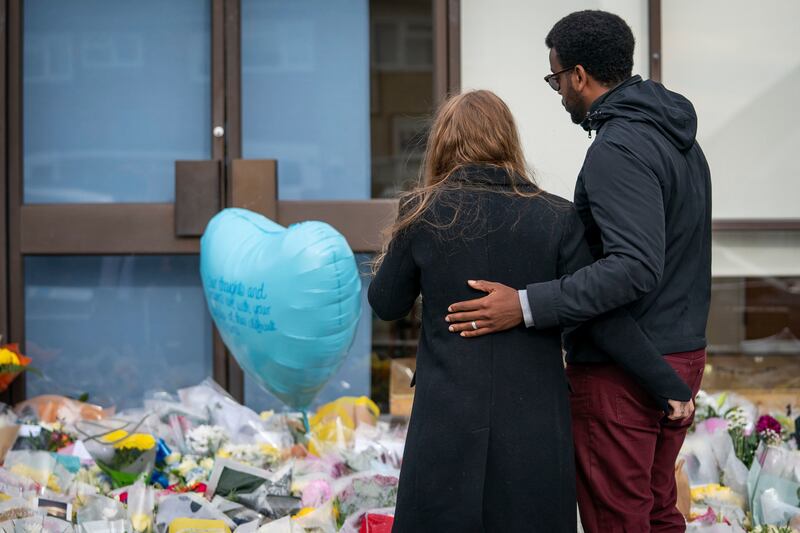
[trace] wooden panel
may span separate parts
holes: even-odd
[[[9,334],[8,315],[7,270],[8,247],[7,236],[7,186],[8,182],[6,131],[7,118],[6,113],[6,38],[1,38],[0,43],[0,172],[2,176],[2,182],[0,182],[0,334],[3,339],[8,339]],[[0,2],[0,35],[6,36],[7,11],[5,2]]]
[[[273,220],[277,220],[277,165],[275,160],[244,160],[239,159],[231,161],[230,183],[231,196],[230,207],[240,207],[263,215]]]
[[[24,282],[23,259],[21,252],[20,223],[20,208],[22,200],[22,162],[23,158],[22,135],[22,30],[23,5],[22,0],[10,0],[6,3],[8,10],[8,45],[7,68],[8,82],[7,89],[8,103],[7,108],[8,154],[8,237],[9,255],[8,259],[9,279],[8,293],[9,303],[9,327],[10,331],[8,341],[21,343],[24,351]],[[25,396],[26,377],[24,372],[10,386],[11,403],[20,402]]]
[[[212,122],[209,127],[212,143],[212,159],[220,161],[220,195],[221,207],[226,204],[225,166],[221,164],[225,159],[225,136],[217,137],[212,134],[216,126],[226,128],[226,107],[225,46],[225,0],[212,0],[211,7],[212,34],[211,39],[211,73],[212,87],[211,118]],[[213,326],[213,378],[219,384],[226,388],[228,382],[227,353],[216,326]]]
[[[25,205],[21,207],[20,233],[22,254],[180,254],[199,252],[199,238],[176,238],[172,230],[175,225],[174,204],[65,204],[61,205]]]
[[[447,59],[448,81],[448,90],[450,94],[458,94],[461,90],[461,59],[460,4],[460,0],[448,0],[447,26],[448,32],[448,52]]]
[[[241,108],[241,9],[240,0],[224,0],[225,31],[225,74],[226,108],[225,112],[226,132],[226,161],[231,161],[242,157]],[[227,360],[227,374],[226,389],[238,402],[244,403],[244,374],[234,358],[228,353]],[[228,165],[226,177],[226,206],[232,206],[231,193],[232,182],[230,174],[231,169]]]
[[[433,0],[434,62],[434,100],[437,104],[446,99],[448,95],[460,93],[460,74],[461,70],[460,43],[460,0]]]
[[[786,328],[795,335],[800,335],[800,296],[795,292],[800,286],[800,279],[784,277],[779,280],[754,278],[747,278],[745,288],[744,324],[746,329],[745,339],[761,339],[782,333]]]
[[[215,127],[225,128],[226,124],[225,117],[226,110],[225,87],[225,37],[224,0],[212,0],[211,9],[212,30],[211,39],[211,85],[212,89],[211,112],[211,118],[212,122],[209,126],[209,133],[212,145],[212,159],[223,161],[225,154],[225,136],[217,137],[212,134]]]
[[[448,0],[433,0],[432,4],[433,14],[433,41],[434,48],[433,52],[434,82],[433,93],[434,91],[434,102],[438,104],[445,100],[448,95],[448,74],[447,61],[448,47],[447,24],[447,6]]]
[[[660,82],[662,81],[662,74],[661,70],[662,60],[661,56],[662,52],[661,41],[661,0],[649,0],[648,9],[648,17],[649,23],[648,27],[649,39],[650,79]]]
[[[175,161],[175,235],[179,237],[197,237],[202,235],[209,221],[221,209],[222,203],[221,192],[222,184],[221,161]]]
[[[278,222],[283,225],[309,220],[318,220],[328,223],[344,235],[354,252],[372,252],[380,250],[383,242],[383,232],[396,218],[398,204],[396,200],[373,200],[371,201],[279,201],[278,206]]]
[[[796,231],[800,230],[800,219],[780,219],[772,220],[750,219],[738,220],[729,219],[725,220],[717,220],[713,221],[713,231]]]
[[[8,178],[6,132],[7,117],[6,112],[7,97],[6,90],[6,38],[1,38],[0,43],[0,174],[2,174],[2,183],[0,183],[0,333],[3,341],[9,340],[10,328],[8,320],[9,314],[8,273],[7,208],[7,190]],[[0,35],[7,36],[7,11],[6,2],[1,2],[0,7]],[[0,402],[11,403],[11,393],[9,389],[0,394]]]

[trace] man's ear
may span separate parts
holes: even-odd
[[[582,65],[578,64],[574,69],[572,73],[573,79],[573,89],[577,92],[582,92],[586,87],[589,81],[589,78],[588,74]]]

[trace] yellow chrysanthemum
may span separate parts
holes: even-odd
[[[20,361],[18,355],[5,347],[0,350],[0,365],[19,365]]]
[[[301,509],[294,515],[293,519],[294,518],[299,518],[307,515],[312,513],[317,509],[313,507],[305,507]]]
[[[694,503],[700,503],[709,500],[720,502],[725,502],[742,507],[745,503],[743,498],[729,487],[718,484],[706,484],[697,486],[691,488],[691,498]]]
[[[103,436],[101,439],[103,442],[110,443],[115,443],[125,438],[129,435],[127,431],[123,430],[117,430]]]
[[[156,446],[156,440],[151,434],[135,433],[114,444],[114,448],[121,449],[135,449],[144,451],[152,449]]]

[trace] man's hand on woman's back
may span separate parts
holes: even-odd
[[[523,314],[519,300],[518,291],[502,284],[493,282],[468,280],[469,287],[488,293],[488,295],[477,299],[455,303],[448,307],[449,314],[444,319],[451,324],[449,328],[450,332],[459,333],[463,337],[475,337],[507,330],[517,326],[523,322]]]

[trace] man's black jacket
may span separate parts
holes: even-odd
[[[695,139],[697,119],[693,106],[685,97],[664,88],[661,84],[633,76],[595,101],[582,125],[587,131],[596,130],[598,134],[588,152],[576,184],[575,203],[586,229],[586,238],[597,262],[559,280],[528,285],[527,292],[536,328],[575,326],[612,309],[625,306],[662,355],[704,348],[710,293],[711,216],[711,176],[704,154]],[[689,399],[677,397],[666,367],[638,361],[617,361],[584,332],[587,328],[571,328],[565,335],[568,362],[596,362],[613,360],[635,374],[644,387],[656,395],[676,399]]]

